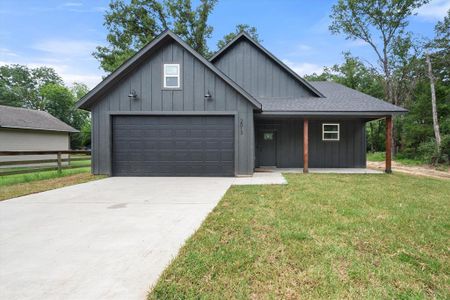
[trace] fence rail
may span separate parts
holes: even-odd
[[[58,173],[61,173],[63,169],[72,169],[86,167],[90,166],[90,163],[85,165],[71,165],[71,162],[78,161],[91,160],[91,151],[77,150],[54,150],[52,151],[0,151],[0,160],[2,156],[10,157],[15,156],[23,156],[32,155],[36,156],[43,155],[56,155],[56,159],[36,159],[4,161],[0,161],[0,176],[8,175],[21,174],[46,171],[57,170]],[[55,166],[50,166],[46,165],[42,166],[32,166],[35,165],[50,164],[55,162]],[[62,155],[67,155],[67,158],[63,158]],[[62,164],[67,162],[66,167]],[[72,157],[73,155],[77,155],[77,157]],[[11,166],[11,169],[6,167]]]

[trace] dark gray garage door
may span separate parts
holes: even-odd
[[[113,175],[120,176],[234,176],[234,118],[229,116],[113,116],[112,161]]]

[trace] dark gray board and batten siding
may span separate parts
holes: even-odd
[[[253,105],[184,48],[174,41],[165,43],[149,58],[136,68],[132,70],[113,87],[108,90],[91,108],[93,124],[92,134],[93,152],[93,162],[92,169],[94,174],[111,174],[112,150],[112,116],[117,115],[229,115],[234,117],[235,147],[235,175],[249,175],[253,173],[254,165],[254,140]],[[181,63],[181,88],[176,90],[166,90],[162,88],[162,68],[164,63]],[[128,97],[131,90],[136,90],[138,97],[135,101]],[[212,100],[205,100],[204,95],[208,90],[212,96]]]
[[[311,96],[315,96],[312,92],[305,87],[292,76],[277,63],[256,47],[245,39],[241,39],[229,48],[225,54],[218,57],[213,63],[217,67],[252,95],[256,98],[295,98]]]
[[[366,154],[365,121],[360,119],[354,119],[338,120],[335,119],[331,120],[309,120],[309,167],[314,168],[366,168]],[[257,135],[256,146],[256,167],[260,166],[258,154],[258,139],[262,136],[257,132],[266,131],[276,131],[277,135],[277,167],[284,168],[299,168],[303,167],[303,119],[279,119],[277,120],[256,120],[255,131]],[[322,141],[322,123],[340,123],[340,141]]]

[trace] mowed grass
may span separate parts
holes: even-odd
[[[148,297],[152,299],[366,299],[423,299],[427,298],[450,299],[450,181],[396,174],[390,175],[383,174],[373,175],[287,174],[288,185],[258,186],[238,186],[232,187],[196,233],[189,239],[177,257],[165,271]]]
[[[83,172],[84,173],[72,174],[64,174],[66,175],[54,178],[41,180],[8,185],[0,186],[0,200],[6,200],[12,198],[45,191],[63,187],[71,185],[78,184],[100,179],[105,178],[105,176],[96,176],[89,173]]]
[[[10,175],[6,175],[0,176],[0,187],[10,185],[29,182],[43,180],[47,179],[58,178],[71,175],[83,173],[91,173],[91,170],[90,166],[86,167],[82,167],[73,169],[63,169],[60,175],[56,170],[48,171],[44,171],[31,173]]]

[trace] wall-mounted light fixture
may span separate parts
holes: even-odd
[[[207,100],[211,100],[212,99],[212,95],[210,94],[209,90],[208,90],[204,97],[206,101]]]
[[[130,99],[136,100],[137,98],[137,94],[135,90],[133,89],[128,96]]]

